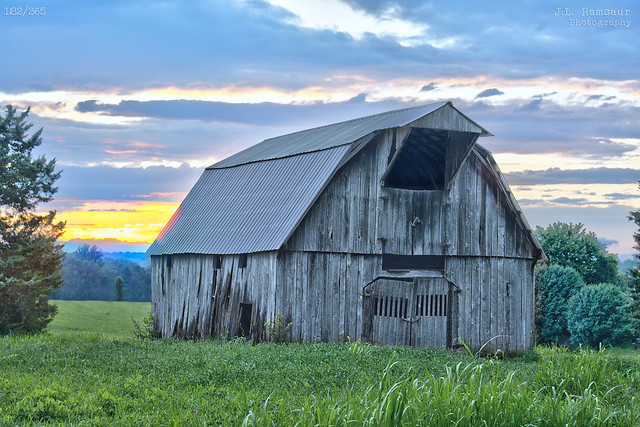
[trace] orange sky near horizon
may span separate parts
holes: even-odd
[[[117,201],[116,201],[88,201],[72,210],[58,211],[57,220],[66,221],[65,232],[60,241],[65,242],[75,239],[88,240],[115,239],[122,242],[151,244],[179,206],[176,202]]]

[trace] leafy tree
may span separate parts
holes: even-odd
[[[583,279],[577,271],[570,267],[554,264],[541,268],[536,271],[536,326],[539,343],[550,343],[569,344],[570,334],[567,325],[567,311],[569,300],[581,289],[585,286]]]
[[[42,143],[41,130],[29,135],[32,124],[25,122],[30,109],[20,113],[13,106],[7,106],[4,115],[0,115],[0,334],[19,332],[29,333],[42,331],[55,315],[57,308],[49,303],[49,294],[62,285],[61,262],[64,256],[61,245],[55,243],[64,230],[64,223],[55,221],[55,210],[45,214],[38,214],[34,212],[38,204],[49,201],[57,190],[54,184],[61,174],[55,171],[55,160],[47,161],[44,156],[34,158],[32,151]]]
[[[586,286],[570,299],[568,307],[568,328],[571,334],[571,339],[574,343],[596,347],[600,344],[609,346],[622,344],[631,339],[632,333],[629,319],[624,309],[628,298],[615,286],[611,284],[598,284]]]
[[[598,241],[595,233],[586,231],[582,223],[574,224],[557,222],[545,228],[537,227],[536,234],[551,263],[574,268],[583,278],[586,284],[608,283],[619,284],[617,268],[619,261],[616,255],[608,253],[605,246]]]
[[[123,300],[132,301],[150,301],[150,270],[130,261],[122,259],[109,259],[95,246],[84,245],[66,256],[63,265],[63,276],[65,284],[53,294],[51,298],[73,300],[94,300],[115,301],[118,296],[114,285],[118,275],[126,284],[126,291],[123,296]]]
[[[119,301],[124,301],[124,281],[121,276],[117,276],[115,280],[115,286],[116,300]]]
[[[634,320],[635,331],[636,335],[640,334],[640,208],[639,210],[630,212],[628,219],[636,224],[638,228],[634,233],[633,237],[636,244],[634,247],[637,251],[635,255],[636,263],[636,267],[628,269],[628,287],[631,299],[632,300],[629,306],[629,314]]]
[[[86,261],[95,262],[101,262],[102,258],[103,258],[104,254],[97,246],[93,245],[91,246],[85,244],[78,248],[76,252],[80,258]]]

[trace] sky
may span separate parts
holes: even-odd
[[[640,208],[640,11],[636,1],[444,1],[328,0],[90,1],[42,0],[36,3],[3,2],[0,19],[3,65],[0,69],[0,104],[30,109],[29,119],[35,129],[44,128],[43,143],[38,153],[54,159],[62,172],[55,200],[39,208],[43,210],[55,209],[67,225],[63,239],[70,248],[83,243],[94,244],[107,251],[144,251],[153,241],[205,167],[269,137],[394,109],[450,100],[461,111],[495,135],[478,141],[492,152],[531,225],[544,227],[556,221],[582,223],[623,260],[632,254],[634,225],[626,219],[629,212]]]

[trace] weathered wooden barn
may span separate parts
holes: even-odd
[[[451,348],[460,339],[476,350],[489,341],[486,349],[516,352],[533,347],[534,307],[534,263],[545,256],[490,153],[475,142],[479,136],[492,135],[448,102],[398,110],[303,131],[263,141],[207,168],[151,247],[152,287],[152,310],[161,335],[193,338],[219,335],[244,335],[255,340],[267,340],[264,324],[280,313],[292,326],[288,333],[292,341],[335,341],[362,339],[378,343]]]

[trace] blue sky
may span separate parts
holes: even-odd
[[[447,100],[496,136],[479,141],[493,152],[531,224],[545,226],[554,221],[581,222],[609,243],[610,250],[624,257],[633,252],[633,225],[625,219],[629,211],[640,207],[640,19],[640,8],[632,1],[584,1],[464,2],[323,0],[240,0],[232,1],[42,1],[25,12],[19,3],[3,6],[0,17],[4,64],[0,69],[0,102],[31,108],[30,121],[45,129],[42,153],[56,159],[63,172],[56,200],[50,204],[68,222],[66,239],[95,242],[109,250],[144,250],[198,177],[203,167],[271,136],[392,109]]]

